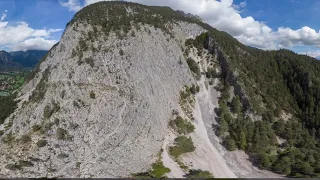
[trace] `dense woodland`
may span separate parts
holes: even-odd
[[[230,88],[232,85],[228,80],[229,72],[222,72],[220,75],[221,83],[219,89],[223,92],[219,102],[220,107],[219,112],[219,121],[220,125],[217,132],[220,137],[224,139],[224,144],[227,149],[232,151],[237,149],[241,149],[247,152],[255,164],[262,169],[267,169],[282,174],[293,177],[320,177],[320,146],[319,141],[320,135],[319,122],[320,124],[319,111],[320,89],[319,78],[320,62],[310,57],[297,54],[288,50],[270,51],[264,51],[242,45],[228,34],[213,29],[208,34],[204,34],[198,37],[195,43],[196,47],[204,43],[205,37],[211,36],[222,49],[223,53],[228,57],[228,62],[231,69],[239,74],[237,78],[248,95],[250,103],[250,107],[242,106],[241,99],[237,93],[235,97],[230,99]],[[247,114],[251,112],[256,115],[261,115],[262,120],[254,121]],[[293,116],[287,119],[282,117],[284,112]]]

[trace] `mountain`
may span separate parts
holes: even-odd
[[[45,56],[48,51],[42,50],[28,50],[26,51],[16,51],[10,52],[10,54],[12,57],[12,61],[16,62],[20,64],[25,67],[33,67]]]
[[[47,54],[47,51],[41,50],[28,50],[26,51],[18,51],[12,52],[0,51],[0,70],[8,70],[6,71],[13,70],[20,70],[26,68],[35,67],[40,60]]]
[[[13,98],[0,105],[7,107],[1,117],[0,174],[4,177],[145,177],[160,178],[165,176],[174,178],[191,177],[224,177],[228,178],[241,177],[319,177],[320,173],[320,111],[319,107],[320,97],[320,62],[313,58],[282,49],[277,51],[265,51],[243,45],[229,34],[219,31],[198,19],[166,7],[146,6],[134,3],[112,1],[92,4],[79,11],[68,24],[59,43],[52,47],[17,93],[15,105]]]
[[[200,21],[202,21],[202,20],[199,16],[191,14],[192,13],[187,13],[187,14],[182,11],[179,10],[175,12],[179,13],[184,16],[188,18]]]
[[[4,51],[0,51],[0,70],[11,69],[17,68],[21,67],[21,65],[13,61],[11,56],[8,52]]]

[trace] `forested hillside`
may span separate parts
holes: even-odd
[[[288,50],[269,51],[265,51],[249,47],[243,45],[226,33],[211,29],[211,31],[198,37],[194,44],[198,46],[202,44],[206,46],[205,41],[210,37],[215,41],[216,50],[212,53],[222,53],[219,56],[222,72],[220,76],[221,81],[220,88],[222,95],[220,99],[219,120],[220,125],[218,133],[224,140],[226,148],[232,151],[238,149],[244,150],[251,155],[252,161],[261,168],[266,169],[289,176],[298,177],[320,177],[320,150],[319,145],[320,131],[319,127],[320,123],[319,111],[320,89],[319,78],[320,62],[313,58],[297,54]],[[234,97],[231,90],[236,86],[230,79],[236,79],[237,83],[241,86],[243,94],[235,92]],[[226,63],[229,69],[226,71]]]

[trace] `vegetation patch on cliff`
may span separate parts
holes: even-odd
[[[131,175],[135,178],[164,178],[166,173],[172,172],[171,171],[171,170],[163,165],[163,163],[161,159],[161,157],[162,149],[158,155],[158,159],[154,164],[153,162],[152,167],[148,172],[138,173],[137,173]]]
[[[195,95],[200,89],[198,88],[200,87],[193,84],[191,87],[185,86],[183,90],[180,91],[180,98],[179,102],[180,106],[189,119],[193,120],[193,111],[195,104]]]
[[[169,148],[171,149],[169,151],[170,155],[171,155],[177,159],[178,158],[184,153],[193,152],[195,149],[193,142],[190,136],[189,138],[185,136],[180,136],[175,139],[175,146]]]
[[[181,116],[177,116],[175,119],[170,121],[169,124],[174,130],[180,134],[188,134],[194,132],[195,127],[194,127],[192,123],[187,121],[187,120],[182,118]]]

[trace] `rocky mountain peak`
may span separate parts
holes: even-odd
[[[5,122],[0,125],[0,177],[147,177],[152,178],[171,177],[228,177],[283,177],[270,171],[293,177],[319,177],[320,148],[319,143],[320,133],[319,108],[320,96],[319,61],[307,56],[298,55],[289,50],[265,51],[243,45],[229,34],[217,30],[193,16],[167,7],[146,6],[128,2],[111,1],[92,4],[80,10],[68,24],[59,43],[55,44],[30,75],[28,80],[16,94],[17,109],[12,99],[12,108],[4,118]]]
[[[1,163],[0,173],[8,176],[31,177],[38,176],[61,177],[128,177],[132,173],[147,171],[152,163],[156,161],[168,129],[168,123],[172,115],[172,111],[179,109],[180,92],[184,86],[190,86],[195,83],[194,77],[189,69],[183,54],[184,43],[187,38],[194,37],[205,31],[201,26],[188,22],[175,20],[160,14],[161,10],[154,7],[148,7],[137,4],[121,2],[104,2],[91,5],[78,12],[68,25],[60,42],[51,49],[44,60],[34,71],[34,77],[23,86],[18,96],[19,101],[18,108],[6,121],[1,127],[4,132],[0,146],[3,151],[0,155]],[[26,166],[19,164],[19,162],[29,162]],[[16,148],[11,148],[14,143]]]

